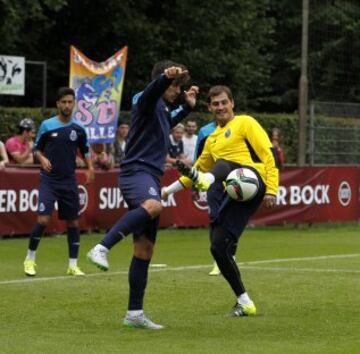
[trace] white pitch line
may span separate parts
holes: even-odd
[[[335,255],[317,256],[290,258],[273,259],[256,261],[246,262],[239,263],[239,264],[246,265],[273,263],[289,262],[296,261],[320,260],[326,259],[347,258],[359,257],[360,255],[359,253],[355,254],[349,254]]]
[[[283,271],[290,272],[288,271],[301,272],[322,273],[339,273],[356,274],[360,274],[360,270],[340,269],[332,268],[334,269],[322,269],[316,268],[318,269],[310,268],[303,268],[281,267],[270,267],[248,266],[242,266],[241,269],[255,270],[274,271]]]
[[[242,269],[275,270],[299,271],[326,272],[360,273],[356,270],[353,271],[349,270],[325,269],[293,268],[271,267],[270,268],[251,266],[258,264],[266,264],[299,261],[308,261],[341,258],[348,258],[359,257],[360,253],[358,254],[328,255],[326,256],[302,257],[274,259],[245,262],[239,262],[238,264]],[[45,277],[38,277],[0,281],[0,285],[21,284],[28,283],[52,281],[53,280],[64,280],[85,279],[89,277],[122,275],[127,275],[129,271],[110,272],[103,272],[88,274],[82,277],[65,276]],[[211,267],[211,265],[208,264],[204,265],[194,265],[174,267],[158,268],[151,268],[150,271],[153,272],[176,271],[193,270],[207,268]]]

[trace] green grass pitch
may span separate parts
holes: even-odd
[[[79,265],[87,275],[81,278],[66,277],[67,259],[66,236],[45,237],[40,244],[37,259],[37,277],[29,279],[24,276],[22,266],[27,246],[27,239],[23,238],[0,240],[0,353],[176,353],[210,353],[309,354],[313,353],[334,354],[360,353],[360,231],[356,225],[347,226],[302,228],[276,227],[246,229],[239,245],[237,258],[247,290],[257,306],[258,315],[250,318],[230,318],[226,315],[236,301],[224,278],[207,276],[213,262],[209,252],[208,234],[206,229],[160,230],[153,264],[167,264],[166,268],[151,268],[144,311],[166,329],[158,331],[124,329],[121,324],[127,306],[128,292],[127,271],[131,255],[131,237],[116,246],[109,255],[111,269],[103,274],[85,260],[85,253],[103,236],[99,234],[82,235]]]

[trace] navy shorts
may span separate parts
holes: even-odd
[[[208,191],[207,196],[209,209],[210,222],[213,224],[218,223],[232,235],[234,236],[235,240],[239,239],[248,222],[250,217],[254,214],[261,204],[265,194],[266,187],[261,177],[255,169],[251,168],[257,175],[259,180],[259,188],[255,197],[248,201],[242,202],[236,201],[230,198],[224,190],[224,188],[220,182],[215,182]]]
[[[59,219],[64,220],[75,220],[79,218],[80,205],[79,202],[78,187],[76,182],[72,183],[63,184],[57,183],[57,184],[46,181],[40,180],[39,191],[38,211],[38,215],[51,215],[54,210],[56,200],[58,204],[58,213]]]
[[[130,210],[137,208],[145,201],[149,199],[153,199],[161,201],[160,183],[159,178],[144,171],[138,171],[131,174],[120,174],[119,179],[119,187],[126,203]],[[147,226],[142,230],[137,231],[133,236],[136,239],[143,234],[153,243],[155,243],[159,221],[159,217],[156,218],[151,220]]]

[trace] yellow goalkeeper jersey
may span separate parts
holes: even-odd
[[[266,193],[276,195],[278,190],[279,178],[279,173],[277,168],[272,150],[272,144],[266,132],[261,126],[253,117],[246,115],[240,115],[235,117],[224,126],[218,126],[215,130],[207,139],[202,153],[193,166],[203,172],[209,172],[218,159],[222,159],[253,167],[258,171],[266,186]],[[190,187],[192,182],[189,178],[183,176],[180,180],[185,187]]]

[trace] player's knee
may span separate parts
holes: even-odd
[[[78,221],[79,220],[70,220],[68,221],[67,222],[67,227],[74,228],[79,226]]]
[[[143,208],[150,214],[151,218],[154,218],[160,215],[162,211],[163,208],[161,202],[157,200],[153,199],[148,199],[150,200],[146,200],[142,205]]]
[[[37,221],[39,224],[43,226],[47,226],[49,224],[51,217],[52,216],[44,215],[39,215],[37,219]]]
[[[218,239],[212,241],[210,249],[211,252],[214,257],[218,256],[225,255],[226,251],[226,245],[224,241],[225,240]]]
[[[140,237],[139,239],[134,242],[134,256],[138,258],[148,260],[152,258],[154,248],[154,244],[146,238],[144,237]]]

